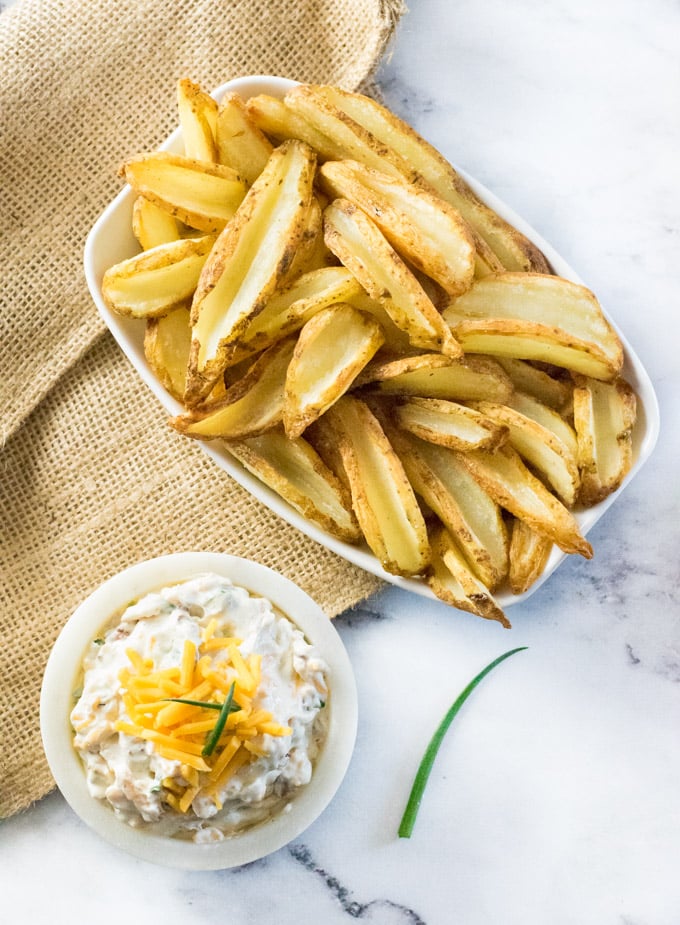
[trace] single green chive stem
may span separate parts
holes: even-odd
[[[409,798],[398,830],[399,838],[410,838],[427,781],[442,741],[451,723],[470,694],[481,681],[488,674],[498,665],[513,654],[528,648],[523,646],[511,650],[499,656],[478,673],[459,695],[447,712],[434,734],[424,754],[416,774]]]
[[[222,705],[216,724],[206,741],[201,754],[205,757],[212,755],[224,729],[228,716],[231,711],[231,708],[235,686],[235,682],[232,682],[224,702]]]
[[[166,701],[180,703],[188,705],[211,709],[221,711],[223,707],[223,704],[212,702],[203,701],[181,698],[165,698]],[[242,708],[236,703],[232,703],[230,707],[230,712],[237,712]]]

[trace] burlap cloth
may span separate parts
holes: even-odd
[[[128,0],[24,0],[0,15],[0,175],[2,187],[0,222],[0,418],[2,530],[0,557],[2,604],[0,635],[0,818],[24,808],[54,787],[42,750],[39,731],[39,693],[44,665],[58,632],[76,605],[104,579],[141,559],[179,550],[219,550],[253,558],[293,578],[333,616],[377,590],[378,580],[344,562],[275,517],[219,470],[193,442],[174,435],[157,400],[141,383],[105,328],[88,295],[82,268],[83,243],[95,219],[121,186],[115,170],[127,155],[157,147],[177,123],[175,92],[177,78],[187,75],[210,89],[235,76],[266,73],[354,88],[370,78],[404,9],[400,0]]]

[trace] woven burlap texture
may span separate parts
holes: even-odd
[[[39,741],[39,691],[45,663],[58,632],[76,605],[102,581],[138,560],[169,552],[200,549],[224,551],[256,559],[296,580],[332,616],[366,598],[381,585],[377,579],[346,563],[273,515],[225,474],[195,444],[172,433],[159,403],[139,379],[104,328],[87,292],[82,267],[83,246],[90,227],[121,186],[116,170],[127,155],[157,147],[176,125],[175,91],[178,77],[188,76],[210,89],[235,76],[266,73],[354,88],[370,78],[404,9],[400,0],[229,0],[182,0],[169,4],[154,0],[24,0],[0,15],[0,81],[3,286],[0,298],[1,583],[0,662],[0,818],[22,810],[54,787]]]

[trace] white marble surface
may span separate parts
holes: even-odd
[[[0,826],[1,883],[0,922],[14,909],[34,925],[88,918],[103,925],[126,920],[192,925],[221,921],[236,925],[361,922],[392,925],[679,925],[680,913],[680,656],[678,454],[678,294],[674,279],[680,206],[677,182],[680,8],[671,0],[570,0],[548,3],[525,0],[413,0],[380,77],[388,102],[453,159],[506,201],[556,247],[601,298],[635,348],[654,381],[662,411],[662,435],[652,458],[590,535],[597,554],[591,562],[567,561],[531,599],[510,609],[511,632],[391,588],[336,623],[357,669],[361,720],[356,751],[344,784],[325,814],[295,843],[260,862],[235,871],[199,874],[171,871],[131,859],[89,833],[56,793]],[[490,659],[517,644],[530,647],[495,670],[464,708],[441,748],[411,840],[398,840],[396,830],[419,757],[440,717],[465,683]]]

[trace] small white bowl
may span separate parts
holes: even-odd
[[[64,627],[53,648],[45,670],[41,692],[40,715],[41,732],[48,763],[60,791],[75,812],[104,839],[135,856],[165,866],[188,869],[224,869],[245,864],[273,852],[295,838],[317,818],[334,796],[349,766],[357,731],[357,691],[350,660],[336,629],[317,604],[294,583],[270,569],[252,561],[220,553],[185,552],[164,556],[136,564],[102,584],[79,606]],[[330,666],[329,726],[327,736],[310,782],[297,793],[289,810],[242,833],[211,844],[200,844],[152,834],[131,827],[116,817],[112,809],[89,794],[82,764],[75,750],[69,718],[73,705],[73,691],[86,649],[113,615],[142,594],[205,572],[213,572],[269,600],[299,628]]]
[[[139,246],[131,231],[131,219],[135,193],[126,186],[102,214],[93,227],[87,239],[84,257],[86,279],[94,302],[112,334],[140,376],[170,415],[180,414],[183,408],[163,387],[150,368],[144,354],[144,323],[119,315],[108,307],[102,296],[101,284],[104,273],[109,267],[139,252]],[[432,599],[434,595],[425,581],[392,575],[385,571],[367,546],[353,545],[333,537],[306,519],[241,465],[218,441],[200,444],[202,450],[249,492],[286,521],[345,559],[385,581]],[[621,487],[597,505],[574,512],[581,531],[585,536],[619,496],[652,453],[659,434],[659,408],[653,385],[642,363],[605,308],[604,312],[621,337],[625,350],[624,376],[635,390],[638,398],[638,419],[633,436],[633,464]],[[531,240],[545,255],[558,275],[580,284],[584,283],[566,261],[525,221],[489,190],[449,159],[481,199]],[[239,93],[245,99],[261,93],[282,97],[295,85],[296,81],[274,76],[250,76],[233,80],[219,87],[212,95],[218,100],[228,91]],[[500,606],[505,608],[531,596],[568,555],[555,546],[540,578],[521,596],[504,589],[495,596]],[[177,128],[162,146],[164,150],[179,153],[183,151],[181,131]]]

